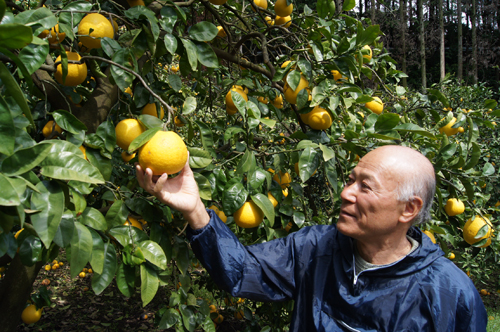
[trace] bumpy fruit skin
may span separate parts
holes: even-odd
[[[289,173],[288,172],[284,173],[281,171],[278,172],[280,173],[276,173],[273,177],[273,179],[281,185],[282,189],[284,189],[290,185],[291,181],[291,177]]]
[[[481,216],[477,216],[473,219],[469,219],[466,223],[463,228],[463,235],[464,239],[467,243],[472,245],[486,238],[488,239],[486,243],[480,248],[488,247],[491,243],[492,228],[491,228],[489,219],[480,217]],[[482,238],[476,239],[475,237],[480,229],[487,224],[488,226],[488,231]]]
[[[24,323],[27,324],[32,324],[37,322],[40,320],[42,313],[42,308],[41,308],[37,310],[35,305],[31,304],[23,310],[21,317]]]
[[[457,120],[456,117],[452,117],[454,118],[447,124],[439,129],[439,132],[442,133],[444,132],[447,136],[450,136],[454,135],[459,132],[459,128],[452,128],[456,121]]]
[[[381,114],[384,108],[384,105],[382,101],[379,97],[373,97],[373,100],[365,104],[365,108],[366,107],[376,114]]]
[[[436,240],[432,232],[426,230],[422,232],[427,235],[435,245],[436,241]]]
[[[65,86],[75,86],[79,85],[84,82],[87,76],[87,66],[85,63],[79,64],[72,63],[68,63],[68,72],[65,80],[63,83],[63,76],[62,65],[61,63],[57,65],[56,72],[54,73],[54,77],[58,83],[62,84]],[[81,57],[78,53],[74,52],[66,52],[68,60],[76,61],[80,61]],[[61,56],[58,56],[55,61],[56,62],[61,61]]]
[[[463,213],[465,209],[464,203],[461,201],[455,198],[451,198],[450,200],[449,198],[444,208],[446,213],[450,216],[455,216]]]
[[[139,149],[139,163],[143,169],[150,168],[153,172],[154,175],[160,175],[164,173],[171,174],[175,174],[182,170],[188,158],[188,153],[186,145],[180,136],[174,132],[170,131],[159,131],[153,136],[154,137]]]
[[[296,104],[297,100],[297,97],[300,91],[307,88],[309,84],[307,80],[304,76],[301,76],[300,81],[296,89],[294,90],[286,83],[285,82],[284,93],[285,99],[291,104]]]
[[[243,228],[253,228],[258,226],[263,221],[264,215],[261,209],[252,201],[249,201],[244,203],[242,207],[235,212],[233,216],[236,224]]]
[[[293,4],[287,5],[287,0],[277,0],[274,6],[274,8],[276,15],[283,17],[288,16],[292,13],[293,9]]]
[[[97,48],[101,48],[101,38],[105,37],[112,38],[114,37],[114,32],[113,27],[111,23],[107,18],[100,14],[96,13],[92,13],[86,15],[80,22],[78,26],[78,34],[80,35],[79,39],[85,47],[92,49]]]
[[[308,125],[313,129],[318,130],[323,130],[328,129],[332,125],[333,121],[331,114],[325,109],[318,106],[317,106],[313,108],[313,109],[309,114],[307,121],[308,121]]]
[[[115,128],[116,138],[116,143],[121,149],[127,150],[132,141],[145,131],[144,127],[138,120],[134,119],[125,119],[120,121]]]

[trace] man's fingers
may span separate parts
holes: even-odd
[[[165,184],[168,179],[168,175],[165,173],[158,178],[158,179],[154,185],[153,192],[154,190],[155,196],[160,193],[161,193]]]

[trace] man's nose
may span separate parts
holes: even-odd
[[[350,184],[349,183],[345,184],[340,196],[343,201],[347,201],[352,203],[355,202],[356,198],[355,193],[356,184],[355,182]]]

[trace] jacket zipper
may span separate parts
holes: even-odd
[[[378,270],[383,268],[390,267],[398,263],[406,257],[407,256],[405,256],[399,260],[389,264],[385,265],[382,267],[372,268],[366,269],[362,271],[358,274],[356,274],[356,270],[355,257],[354,250],[353,252],[353,273],[354,271],[353,285],[356,285],[358,279],[361,274],[367,271],[371,271]]]

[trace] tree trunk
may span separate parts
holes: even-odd
[[[401,33],[401,37],[402,59],[402,70],[405,75],[407,70],[406,65],[406,27],[407,23],[406,18],[406,0],[400,0],[400,13]],[[402,83],[405,88],[407,87],[407,79],[408,78],[404,77],[402,79]]]
[[[21,322],[20,317],[32,290],[32,286],[43,264],[41,261],[30,267],[25,266],[21,263],[20,256],[16,254],[10,265],[5,277],[0,285],[0,325],[3,332],[17,332],[17,327]]]
[[[371,0],[370,11],[371,9],[371,24],[375,24],[375,0]]]
[[[476,0],[472,0],[471,20],[472,46],[472,61],[473,83],[476,84],[478,83],[478,63],[477,44],[477,40],[476,19]]]
[[[440,81],[444,80],[445,76],[445,38],[444,25],[443,10],[444,12],[443,5],[443,0],[439,0],[438,8],[439,12],[440,35]]]
[[[422,88],[426,90],[426,63],[425,54],[426,56],[425,47],[425,33],[424,29],[423,6],[423,0],[418,0],[417,3],[417,10],[419,25],[419,34],[420,54],[421,72],[421,76]]]
[[[462,38],[463,34],[462,29],[462,11],[461,0],[457,0],[457,22],[458,26],[457,27],[458,49],[457,61],[458,61],[457,77],[460,83],[463,77],[463,43]]]

